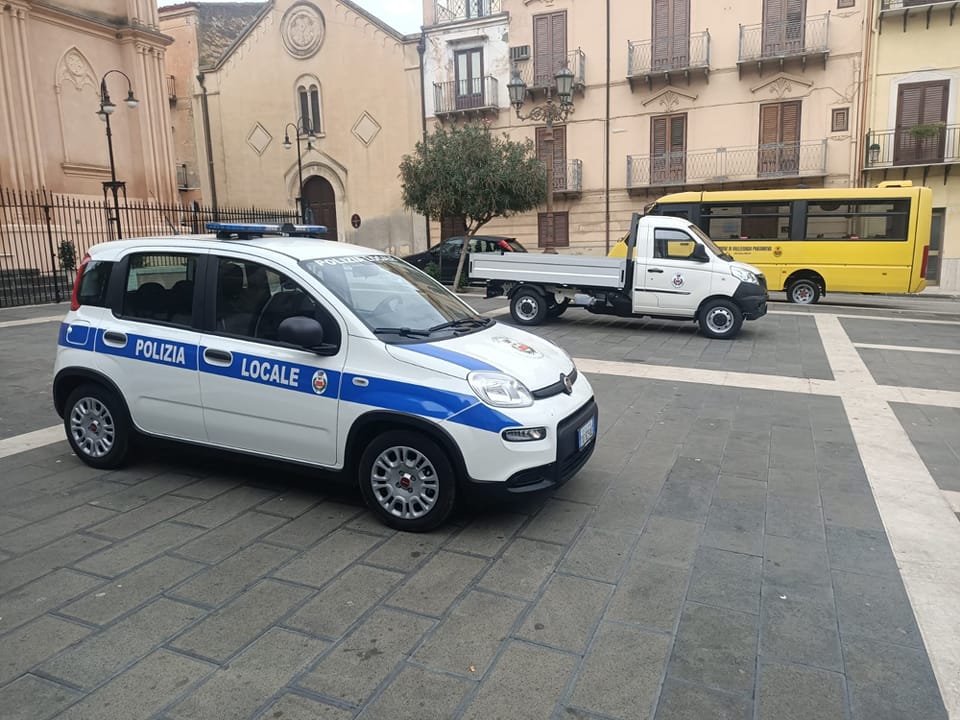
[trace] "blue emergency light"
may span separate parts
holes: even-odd
[[[297,225],[290,223],[266,224],[244,223],[230,223],[210,222],[206,224],[206,229],[216,233],[218,239],[238,239],[242,240],[271,235],[277,236],[310,237],[316,238],[327,233],[328,227],[320,225]]]

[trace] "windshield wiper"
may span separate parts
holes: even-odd
[[[436,325],[429,328],[430,333],[449,328],[461,329],[486,327],[493,322],[493,318],[462,318],[464,319],[454,320]]]
[[[431,330],[405,327],[378,327],[372,329],[372,332],[376,334],[394,334],[405,337],[426,337],[431,334]]]

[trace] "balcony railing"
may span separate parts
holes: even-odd
[[[881,0],[879,20],[882,32],[883,21],[885,17],[898,16],[902,15],[902,30],[906,32],[911,11],[915,9],[920,12],[925,12],[926,18],[926,26],[929,30],[932,12],[949,9],[949,25],[953,25],[958,4],[957,0]]]
[[[499,108],[498,101],[498,82],[496,78],[491,76],[466,80],[434,83],[434,101],[435,115],[440,116],[461,113],[467,114],[474,113],[496,112]]]
[[[535,61],[527,61],[520,68],[521,77],[527,85],[529,91],[534,93],[548,88],[555,89],[555,75],[563,65],[563,57],[556,57],[552,66],[536,66]],[[582,91],[585,86],[585,54],[580,48],[567,53],[566,58],[567,66],[574,75],[574,90]]]
[[[579,195],[582,191],[582,161],[578,159],[566,160],[565,165],[555,166],[554,169],[553,186],[555,194],[572,195]]]
[[[826,139],[794,143],[781,143],[669,153],[658,155],[632,155],[627,158],[627,190],[651,187],[726,183],[785,177],[817,176],[826,174]]]
[[[946,7],[956,4],[956,0],[881,0],[880,11],[888,11],[899,10],[914,7],[940,5]]]
[[[770,61],[784,61],[791,58],[800,58],[804,63],[807,57],[813,55],[822,55],[825,63],[829,50],[829,12],[823,15],[810,16],[787,21],[746,26],[740,25],[739,53],[738,66],[756,61],[762,67],[762,63]]]
[[[434,6],[435,25],[443,24],[465,20],[487,17],[501,12],[501,0],[438,0]]]
[[[668,36],[644,41],[632,41],[628,43],[628,78],[632,85],[633,79],[640,78],[651,84],[653,76],[666,76],[668,83],[672,74],[684,74],[689,81],[689,71],[694,70],[702,70],[707,74],[710,63],[710,38],[709,31],[687,35]]]
[[[960,124],[934,124],[915,127],[876,131],[872,131],[867,134],[865,146],[866,150],[865,165],[868,169],[911,166],[923,166],[960,163]]]

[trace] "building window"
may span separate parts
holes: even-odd
[[[482,79],[483,69],[483,53],[481,48],[455,52],[455,69],[456,91],[455,106],[458,110],[482,107],[484,103]]]
[[[686,113],[676,115],[655,117],[651,119],[651,185],[667,184],[681,184],[685,181]]]
[[[553,180],[553,186],[554,192],[567,190],[566,151],[566,139],[565,126],[554,126],[553,131],[553,161],[554,165]],[[545,163],[547,156],[547,145],[545,141],[546,127],[536,127],[536,147],[537,159]]]
[[[568,212],[553,212],[553,247],[569,247],[569,231]],[[547,240],[549,228],[547,217],[547,213],[538,213],[538,247],[542,248],[547,247]]]
[[[322,134],[322,103],[319,82],[314,78],[301,78],[297,85],[297,111],[301,126],[306,132],[312,132],[317,135]]]
[[[534,16],[534,78],[533,87],[552,87],[555,76],[566,60],[567,52],[567,17],[565,11],[551,13]]]
[[[796,175],[799,171],[800,116],[801,105],[799,100],[760,105],[760,142],[758,150],[758,172],[760,176]]]
[[[652,23],[653,33],[651,66],[654,71],[686,68],[689,64],[689,46],[690,34],[689,21],[690,13],[689,0],[653,0],[653,14]]]
[[[849,108],[832,108],[831,123],[831,132],[844,132],[849,130]]]
[[[839,9],[850,8],[855,6],[855,0],[837,0],[837,8]]]
[[[806,10],[806,0],[766,0],[763,4],[763,57],[789,55],[801,51],[804,47],[804,37]]]
[[[899,84],[898,89],[895,136],[894,141],[894,164],[923,164],[929,162],[942,162],[945,154],[946,138],[946,125],[950,84],[949,80],[936,80],[924,82]]]

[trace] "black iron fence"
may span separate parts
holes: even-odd
[[[207,222],[299,222],[297,210],[272,210],[234,207],[213,209],[195,203],[191,205],[169,204],[130,200],[122,201],[119,207],[119,224],[112,202],[67,196],[46,191],[18,191],[0,188],[0,307],[57,302],[69,298],[76,269],[89,248],[94,244],[116,239],[118,223],[125,237],[205,234]]]

